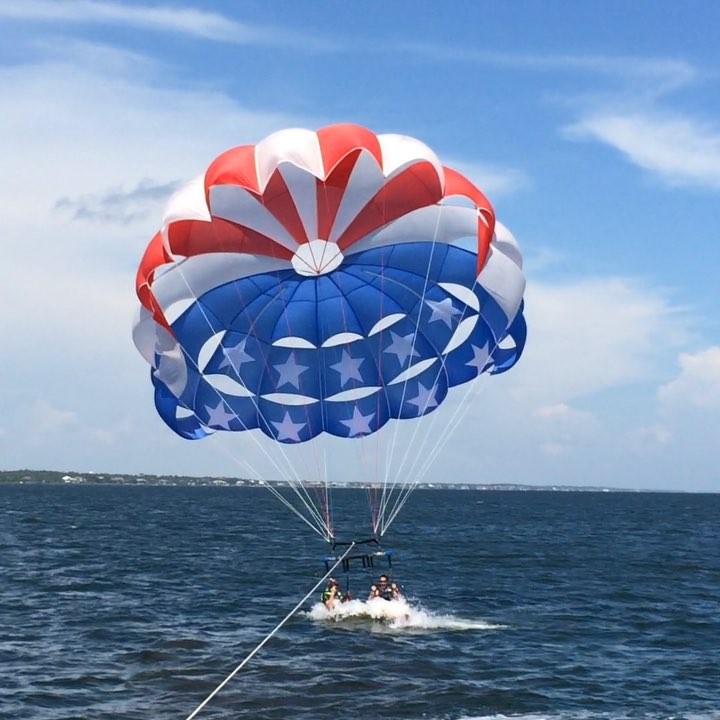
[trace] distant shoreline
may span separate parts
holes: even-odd
[[[0,471],[0,485],[16,484],[39,485],[77,485],[187,487],[260,487],[267,485],[278,488],[290,486],[286,482],[257,480],[253,479],[203,476],[201,477],[165,475],[106,473],[79,473],[74,471],[22,470],[12,471]],[[616,493],[643,492],[658,492],[649,490],[639,490],[601,486],[533,485],[514,483],[435,483],[425,482],[417,485],[417,489],[433,490],[498,491],[593,492]],[[366,483],[334,482],[329,485],[337,489],[363,489],[375,486]],[[304,483],[308,487],[325,487],[324,483]]]

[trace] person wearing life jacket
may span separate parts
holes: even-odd
[[[400,591],[396,583],[390,583],[387,576],[383,574],[379,577],[377,585],[372,585],[368,599],[380,598],[388,601],[393,600],[400,599],[401,596]]]
[[[349,595],[342,592],[340,588],[337,580],[333,578],[329,578],[327,585],[321,596],[321,600],[327,609],[331,610],[335,607],[336,603],[342,603],[349,599]]]

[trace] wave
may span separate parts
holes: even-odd
[[[638,714],[631,710],[618,713],[600,713],[587,710],[576,710],[576,711],[522,714],[502,714],[462,716],[458,720],[720,720],[720,710],[711,710],[707,712],[671,714],[663,713],[656,714],[652,713]]]
[[[381,623],[389,629],[430,631],[439,630],[453,630],[458,631],[502,629],[505,625],[490,623],[485,621],[460,618],[450,615],[440,615],[412,605],[403,599],[389,601],[377,598],[368,601],[352,600],[338,605],[330,611],[321,603],[315,604],[307,614],[315,621],[344,623],[361,622]]]

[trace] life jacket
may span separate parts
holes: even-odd
[[[395,592],[391,585],[387,584],[384,588],[379,585],[375,586],[374,596],[381,598],[388,601],[393,600],[395,596]]]
[[[321,598],[321,602],[326,603],[331,596],[331,587],[327,587],[322,593]],[[344,602],[345,596],[343,592],[338,588],[335,595],[335,599],[340,602]]]

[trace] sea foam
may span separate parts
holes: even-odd
[[[374,623],[381,623],[392,629],[403,630],[423,630],[427,631],[440,630],[478,630],[501,629],[504,625],[489,623],[485,621],[460,618],[451,615],[439,614],[414,606],[404,599],[393,600],[389,601],[376,598],[368,601],[352,600],[338,604],[332,610],[328,610],[322,603],[315,604],[307,614],[315,621],[326,622],[339,622],[368,621]]]

